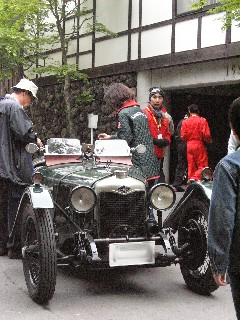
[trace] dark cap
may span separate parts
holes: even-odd
[[[164,92],[162,88],[157,87],[153,87],[149,89],[150,94],[149,95],[149,100],[151,97],[152,96],[158,93],[160,95],[163,97],[164,97]]]

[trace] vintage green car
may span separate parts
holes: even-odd
[[[176,198],[174,190],[168,184],[157,184],[150,189],[145,178],[138,169],[131,166],[131,152],[144,152],[144,145],[130,150],[125,140],[96,140],[95,146],[83,144],[74,139],[49,139],[44,156],[34,160],[35,172],[33,176],[34,184],[26,189],[21,200],[13,231],[21,236],[24,274],[30,297],[39,304],[46,304],[52,297],[55,290],[57,265],[67,265],[91,271],[108,268],[145,267],[164,267],[179,263],[183,277],[188,287],[193,291],[200,294],[208,294],[217,289],[211,272],[207,250],[207,221],[209,201],[211,190],[211,182],[205,181],[194,183],[188,187],[180,202],[170,212],[166,219],[162,223],[162,210],[167,210],[173,206]]]

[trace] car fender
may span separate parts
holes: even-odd
[[[212,190],[212,183],[208,182],[209,183],[200,182],[196,182],[189,185],[184,194],[178,203],[170,212],[166,218],[163,223],[163,228],[170,228],[177,229],[181,218],[182,218],[183,213],[182,212],[186,204],[190,202],[194,199],[199,199],[208,203],[210,203],[211,196]]]
[[[31,186],[24,192],[27,192],[32,206],[35,209],[53,209],[54,207],[53,201],[49,189],[45,187],[40,185],[41,186]]]
[[[36,186],[37,185],[32,185],[34,186],[30,186],[25,189],[21,199],[20,202],[17,212],[13,227],[11,232],[9,236],[10,238],[16,231],[20,230],[21,220],[22,222],[22,217],[24,209],[24,206],[26,202],[31,203],[33,209],[54,209],[54,205],[50,191],[45,187],[40,185]]]

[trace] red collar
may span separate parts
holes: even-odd
[[[135,99],[131,99],[133,100],[127,100],[127,101],[123,103],[122,107],[117,110],[116,113],[117,115],[122,109],[134,106],[140,107],[139,103],[138,105]]]

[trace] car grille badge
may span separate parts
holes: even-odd
[[[118,188],[118,192],[124,194],[128,193],[130,189],[129,187],[122,185],[124,186],[122,186]]]

